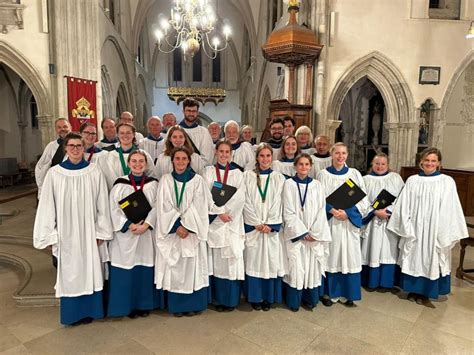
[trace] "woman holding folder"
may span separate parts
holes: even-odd
[[[381,152],[376,154],[372,161],[370,173],[364,177],[368,200],[372,205],[367,216],[363,220],[364,225],[361,244],[362,258],[362,286],[374,289],[379,287],[386,288],[391,288],[398,285],[400,273],[400,268],[396,265],[398,257],[398,246],[399,238],[394,234],[386,229],[387,223],[391,215],[392,203],[399,194],[402,189],[404,184],[402,179],[399,174],[389,171],[389,163],[388,156]]]
[[[329,254],[324,285],[324,296],[322,301],[325,306],[330,306],[335,302],[339,301],[348,306],[353,306],[355,301],[361,299],[361,254],[360,241],[362,222],[362,217],[366,212],[368,205],[367,199],[363,198],[351,206],[344,209],[326,202],[326,209],[332,240],[329,247]],[[348,148],[344,143],[338,142],[331,147],[332,165],[318,173],[317,180],[321,181],[326,197],[330,195],[344,185],[348,185],[351,192],[356,186],[365,192],[364,181],[360,173],[355,169],[347,167],[346,162],[348,155]],[[347,194],[338,202],[342,205],[348,204],[342,199],[352,200],[351,194]]]
[[[286,181],[284,185],[283,198],[283,212],[284,226],[283,233],[288,259],[288,273],[283,278],[286,304],[292,311],[297,311],[302,303],[311,309],[315,307],[323,295],[322,279],[325,271],[331,237],[325,211],[325,197],[321,182],[312,179],[308,175],[312,168],[312,160],[310,155],[304,153],[296,157],[294,164],[296,171],[296,175]]]
[[[213,276],[211,278],[212,299],[218,311],[231,311],[240,303],[241,283],[244,279],[245,274],[243,257],[245,237],[243,218],[243,211],[245,200],[245,189],[243,174],[235,164],[230,162],[232,158],[232,144],[227,140],[222,139],[216,143],[216,150],[217,164],[205,168],[204,177],[206,181],[214,199],[210,198],[209,226],[208,243],[212,257],[209,261],[212,265]]]
[[[392,215],[386,228],[400,236],[400,252],[399,263],[401,267],[400,286],[404,292],[408,292],[408,299],[419,304],[426,304],[429,298],[435,299],[442,295],[450,294],[451,278],[451,250],[459,240],[468,237],[468,231],[454,180],[449,176],[440,173],[440,167],[442,158],[440,150],[434,148],[427,148],[422,152],[420,166],[422,170],[419,174],[409,177],[394,206]]]
[[[158,294],[154,286],[154,267],[155,255],[152,231],[156,223],[156,206],[157,180],[144,174],[147,164],[148,157],[143,150],[138,150],[129,154],[127,163],[130,170],[130,174],[117,179],[110,193],[110,207],[114,233],[114,238],[109,243],[109,250],[110,262],[108,316],[114,317],[125,316],[132,318],[148,316],[150,311],[155,308]]]
[[[178,147],[171,150],[171,158],[173,165],[173,172],[163,176],[159,183],[158,190],[157,208],[158,224],[155,234],[157,250],[157,256],[155,266],[155,283],[157,289],[165,291],[164,295],[167,301],[168,311],[176,316],[197,314],[206,309],[208,304],[209,270],[208,260],[207,241],[209,227],[208,202],[209,191],[205,180],[190,168],[191,158],[191,151],[184,147]]]
[[[119,123],[116,128],[119,142],[115,147],[115,149],[109,152],[103,162],[107,165],[102,169],[106,178],[109,190],[111,190],[117,178],[125,175],[129,175],[130,169],[126,163],[130,153],[138,149],[138,144],[135,138],[136,129],[133,125],[126,123]],[[145,171],[148,176],[153,176],[153,172],[154,168],[152,159],[148,153],[144,152],[147,156],[147,165]]]
[[[244,178],[246,190],[246,197],[244,211],[244,223],[246,235],[245,250],[245,259],[246,275],[244,287],[244,293],[247,300],[255,310],[269,311],[273,303],[282,303],[282,278],[285,273],[286,258],[284,254],[283,247],[280,237],[280,231],[282,223],[282,200],[281,196],[285,179],[283,175],[272,170],[273,151],[270,145],[266,143],[260,143],[256,151],[256,166],[254,170],[244,172]]]

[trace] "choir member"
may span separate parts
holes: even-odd
[[[98,142],[97,145],[99,148],[103,149],[107,147],[113,146],[118,142],[115,122],[112,118],[108,117],[107,117],[102,120],[101,124],[101,128],[103,132],[103,139]],[[109,149],[107,150],[111,150],[113,149]]]
[[[308,176],[311,169],[312,161],[310,155],[303,153],[294,160],[296,175],[286,181],[284,185],[283,196],[283,215],[284,223],[283,234],[288,260],[288,272],[284,277],[285,302],[291,310],[297,311],[302,303],[311,309],[316,306],[323,293],[322,281],[325,270],[331,238],[325,210],[326,205],[324,192],[321,183]]]
[[[249,125],[244,125],[242,128],[241,133],[241,137],[242,141],[245,141],[251,144],[253,149],[253,147],[256,143],[256,139],[257,138],[253,137],[253,128]]]
[[[380,209],[375,209],[371,208],[369,213],[363,220],[364,227],[362,235],[361,247],[362,255],[362,286],[374,289],[379,287],[384,288],[391,288],[398,285],[400,272],[400,268],[396,265],[398,257],[398,247],[399,237],[386,229],[387,223],[390,217],[392,206],[388,206]],[[399,195],[404,184],[399,174],[389,171],[389,163],[388,156],[384,153],[377,153],[371,163],[371,172],[363,178],[365,185],[369,203],[375,201],[380,193],[385,190],[395,197]]]
[[[285,179],[283,175],[271,169],[273,150],[269,144],[261,143],[256,150],[256,166],[254,170],[249,170],[244,173],[244,178],[246,189],[246,198],[244,210],[244,219],[246,236],[245,249],[245,256],[246,277],[244,285],[244,293],[247,300],[255,310],[261,310],[268,311],[273,303],[282,303],[282,278],[285,274],[286,262],[282,244],[279,234],[282,222],[282,201],[281,196]]]
[[[442,157],[440,151],[435,148],[428,148],[422,151],[420,165],[422,172],[409,178],[395,203],[387,228],[401,237],[399,263],[401,267],[400,286],[404,292],[408,292],[408,299],[419,304],[429,304],[429,298],[436,299],[441,295],[446,295],[450,293],[451,274],[451,250],[459,240],[468,237],[468,233],[455,182],[451,177],[441,173],[440,169]]]
[[[149,311],[155,308],[155,302],[158,291],[154,286],[154,269],[155,253],[153,233],[156,223],[156,200],[158,183],[156,179],[145,175],[148,156],[143,150],[138,150],[129,154],[127,164],[130,169],[130,174],[117,179],[110,193],[110,207],[113,229],[113,240],[109,242],[110,270],[108,285],[108,305],[107,314],[112,317],[127,316],[134,319],[138,316],[145,317],[149,315]],[[150,205],[151,209],[142,221],[134,223],[128,219],[121,207],[121,201],[138,190],[142,190],[143,194]]]
[[[147,122],[148,136],[139,142],[139,147],[144,150],[149,154],[152,159],[153,164],[156,164],[157,159],[159,155],[163,152],[164,146],[164,139],[161,135],[162,126],[161,119],[157,116],[151,116]]]
[[[295,132],[295,128],[296,124],[295,120],[291,117],[290,116],[286,116],[283,118],[284,124],[284,128],[283,135],[286,136],[294,136]]]
[[[329,137],[322,135],[318,135],[314,141],[314,145],[316,152],[312,156],[313,163],[313,167],[310,176],[315,178],[318,172],[325,169],[330,166],[331,166],[332,162],[332,158],[329,152],[330,148]]]
[[[43,152],[35,167],[35,175],[36,183],[38,187],[38,199],[40,198],[42,186],[46,175],[49,169],[54,166],[62,162],[65,156],[64,151],[64,139],[67,134],[71,132],[71,127],[67,119],[63,118],[58,118],[55,122],[55,130],[58,137],[57,139],[48,143]]]
[[[233,196],[223,206],[217,207],[210,197],[210,222],[208,238],[208,245],[212,254],[211,258],[213,274],[211,278],[212,299],[218,311],[231,311],[239,304],[241,292],[241,283],[245,275],[243,254],[244,250],[245,236],[243,218],[243,211],[245,200],[245,187],[242,172],[231,161],[232,144],[226,140],[220,140],[216,146],[217,162],[215,166],[206,167],[204,177],[208,185],[209,190],[212,190],[213,186],[220,187],[220,184],[229,185],[237,189]]]
[[[121,113],[119,119],[119,124],[122,123],[126,123],[131,125],[134,126],[134,117],[130,112],[126,111],[125,111]],[[138,143],[145,137],[139,132],[135,131],[135,139],[138,145]]]
[[[208,131],[212,139],[214,146],[217,142],[221,137],[221,127],[219,123],[215,122],[211,122],[208,126]]]
[[[325,204],[328,217],[332,240],[330,245],[326,276],[324,284],[324,295],[323,302],[324,306],[330,306],[335,302],[339,301],[348,306],[353,306],[355,301],[361,299],[361,254],[360,241],[362,222],[362,217],[366,212],[368,205],[366,196],[355,205],[345,210],[335,208],[329,204]],[[347,167],[346,162],[348,155],[347,146],[343,143],[336,143],[331,149],[332,165],[318,173],[317,180],[321,181],[326,197],[336,190],[349,179],[350,179],[365,192],[365,186],[364,181],[360,173],[355,169]]]
[[[96,143],[97,133],[96,127],[93,123],[87,122],[80,125],[80,133],[82,137],[84,144],[84,157],[86,161],[95,163],[101,168],[102,172],[104,167],[107,152],[98,147]]]
[[[231,159],[237,166],[241,171],[245,170],[252,169],[255,161],[255,154],[253,148],[250,143],[240,140],[240,128],[238,124],[234,120],[230,120],[226,122],[224,128],[225,138],[232,144],[232,148],[231,152],[232,156]]]
[[[176,125],[170,129],[164,143],[164,151],[158,157],[156,161],[155,171],[155,175],[159,180],[164,175],[173,172],[173,165],[171,157],[171,154],[174,148],[181,147],[185,147],[192,152],[190,166],[195,173],[202,175],[205,164],[201,157],[193,151],[193,148],[187,135],[185,130],[180,126]]]
[[[188,136],[195,153],[201,156],[205,166],[212,165],[214,158],[214,145],[211,137],[207,129],[198,124],[199,104],[196,100],[188,98],[183,101],[183,107],[184,119],[178,124],[184,129]]]
[[[172,112],[168,112],[162,115],[163,121],[162,135],[165,139],[166,134],[170,128],[176,125],[177,123],[176,117]]]
[[[281,149],[281,145],[283,140],[283,136],[284,124],[283,119],[279,118],[274,118],[276,119],[273,119],[270,125],[270,137],[267,141],[268,144],[272,147],[273,151],[273,158],[276,159],[278,158],[280,149]]]
[[[130,170],[126,163],[129,154],[138,149],[138,147],[135,136],[136,131],[134,126],[127,123],[121,123],[117,125],[117,133],[119,142],[116,146],[114,150],[110,151],[107,155],[105,162],[104,174],[106,178],[109,189],[112,189],[116,179],[124,175],[128,175]],[[152,176],[154,172],[154,166],[151,157],[145,152],[147,156],[147,168],[145,171],[148,176]]]
[[[295,159],[301,152],[296,139],[294,136],[286,136],[283,140],[281,149],[279,153],[279,159],[273,161],[272,165],[272,169],[283,174],[287,179],[295,175],[295,164],[294,166]]]
[[[155,267],[155,282],[157,290],[163,290],[169,312],[177,316],[197,314],[206,309],[208,303],[209,271],[207,245],[206,246],[209,226],[208,207],[208,187],[203,178],[190,169],[191,157],[191,151],[185,147],[177,147],[171,152],[174,172],[163,176],[159,183],[157,197],[157,228],[155,233],[157,252]]]
[[[295,136],[300,147],[302,153],[313,154],[316,150],[312,147],[313,137],[311,130],[308,126],[303,125],[299,127],[296,131]]]
[[[60,298],[60,312],[61,324],[74,325],[82,323],[89,323],[94,319],[103,318],[104,314],[102,288],[103,290],[103,277],[99,252],[99,245],[112,238],[112,225],[111,227],[107,187],[104,176],[96,164],[87,162],[83,157],[84,145],[80,135],[71,133],[64,138],[65,152],[68,158],[48,171],[43,186],[43,192],[40,199],[34,226],[33,239],[34,247],[40,249],[51,247],[58,261],[55,289],[56,297]]]

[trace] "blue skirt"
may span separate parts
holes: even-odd
[[[232,280],[224,279],[213,276],[211,276],[210,280],[212,292],[212,303],[218,305],[222,305],[228,307],[236,307],[240,304],[241,290],[241,280]]]
[[[132,311],[137,310],[147,311],[155,308],[155,297],[156,289],[154,283],[154,267],[136,266],[129,270],[113,266],[110,266],[110,270],[108,286],[109,290],[108,299],[107,315],[111,317],[119,317],[129,315]]]
[[[450,293],[451,283],[451,275],[447,275],[436,280],[431,280],[427,278],[423,277],[416,277],[401,273],[400,282],[400,287],[406,292],[411,293],[415,293],[429,298],[436,299],[441,295],[446,295]]]
[[[168,310],[169,313],[197,312],[203,311],[207,309],[209,297],[209,291],[207,286],[197,291],[195,291],[191,294],[185,294],[172,292],[168,291],[164,291],[164,295],[165,297]]]
[[[272,304],[275,303],[282,303],[282,278],[280,277],[270,279],[266,279],[254,277],[247,275],[246,274],[243,288],[245,297],[249,303],[260,303],[265,301]]]
[[[86,318],[100,319],[104,317],[103,296],[102,290],[89,295],[85,295],[76,297],[60,297],[60,322],[65,325],[70,325],[83,319]]]
[[[343,297],[349,300],[356,301],[361,299],[361,273],[350,273],[346,274],[338,273],[332,273],[326,272],[326,276],[323,283],[324,287],[324,295],[325,295],[332,299],[333,298]]]
[[[395,286],[399,286],[400,280],[400,276],[401,270],[399,266],[395,264],[380,264],[380,267],[371,267],[367,265],[362,265],[361,280],[362,286],[374,289],[378,287],[388,288],[392,288]]]
[[[283,284],[283,288],[285,300],[286,305],[291,309],[299,309],[299,308],[303,302],[313,308],[318,304],[319,300],[323,295],[324,287],[324,282],[320,287],[312,288],[304,288],[301,290],[292,287],[284,282]]]

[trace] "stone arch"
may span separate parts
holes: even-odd
[[[325,133],[334,138],[334,133],[340,122],[339,117],[340,109],[343,101],[348,92],[357,81],[364,77],[370,79],[380,92],[384,100],[387,113],[387,121],[386,126],[389,132],[389,150],[394,169],[398,170],[404,165],[410,165],[414,162],[417,146],[418,130],[413,97],[408,85],[401,72],[390,59],[378,51],[374,51],[354,62],[337,81],[328,101]]]
[[[116,116],[119,117],[121,113],[125,111],[129,111],[128,107],[130,107],[130,103],[127,91],[125,84],[122,82],[120,82],[116,97]]]
[[[8,43],[0,40],[0,63],[4,63],[15,72],[25,81],[33,94],[37,103],[38,111],[38,120],[40,125],[42,142],[43,147],[53,138],[53,131],[51,119],[52,115],[51,106],[51,100],[45,83],[39,72],[28,59]]]
[[[116,50],[124,71],[125,75],[126,81],[125,85],[127,90],[126,91],[128,95],[127,101],[129,105],[126,110],[131,112],[133,114],[135,110],[135,106],[130,105],[134,105],[133,94],[133,89],[132,82],[129,69],[126,58],[118,40],[113,36],[109,35],[104,41],[102,45],[103,49],[108,40],[113,44]]]
[[[442,151],[443,151],[443,140],[444,130],[447,120],[447,111],[450,100],[456,85],[459,79],[464,72],[471,64],[474,60],[474,51],[471,51],[461,62],[456,69],[450,80],[445,92],[440,108],[439,118],[436,122],[434,126],[434,135],[435,139],[432,143]]]

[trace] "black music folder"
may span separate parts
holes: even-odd
[[[372,203],[372,208],[376,210],[383,209],[389,206],[395,201],[396,197],[387,191],[387,190],[383,189]]]
[[[214,202],[217,207],[220,207],[224,205],[230,200],[237,190],[237,188],[233,186],[220,183],[216,181],[213,185],[211,191],[212,197]]]
[[[361,190],[359,186],[355,184],[355,182],[351,179],[349,179],[344,183],[330,195],[326,199],[326,203],[332,205],[336,209],[342,209],[344,210],[354,206],[355,205],[366,196],[365,192]]]
[[[122,210],[125,214],[128,220],[134,223],[138,223],[145,220],[152,208],[142,190],[140,189],[131,194],[125,198],[119,201],[119,205]]]

